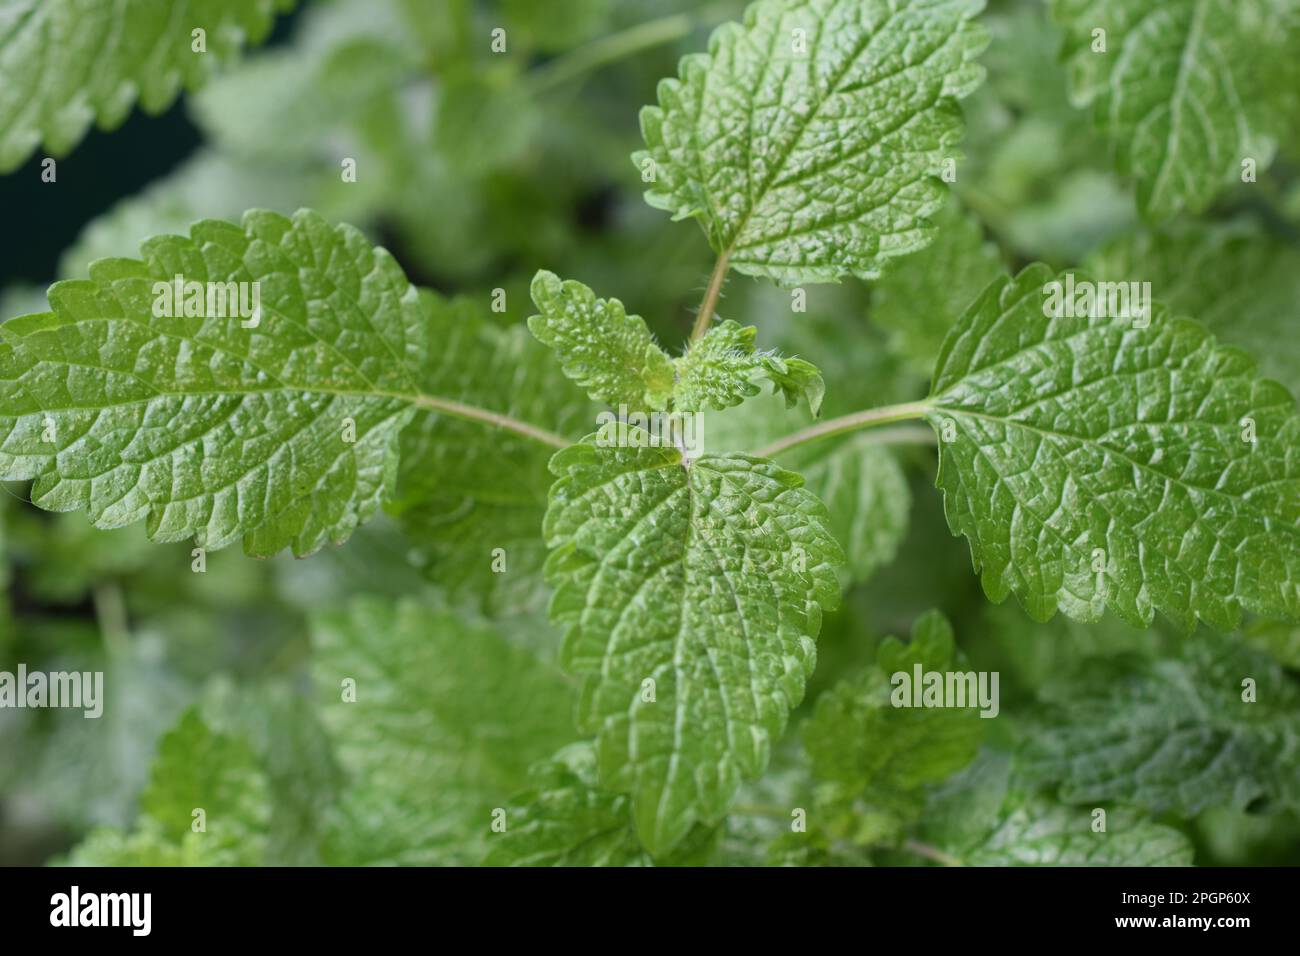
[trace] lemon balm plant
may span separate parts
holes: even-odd
[[[48,311],[11,318],[0,330],[0,475],[30,484],[30,502],[110,530],[142,521],[155,542],[188,542],[193,560],[238,542],[250,556],[313,555],[388,511],[412,547],[454,555],[436,568],[437,597],[369,595],[312,615],[313,732],[286,757],[237,717],[192,708],[163,739],[133,827],[95,831],[73,856],[81,862],[254,863],[281,858],[298,750],[321,749],[307,841],[325,862],[584,864],[894,861],[899,853],[942,863],[1165,863],[1191,860],[1188,836],[1153,817],[1248,805],[1296,811],[1300,689],[1281,663],[1231,631],[1300,618],[1300,423],[1287,390],[1193,319],[1129,289],[1155,269],[1147,250],[1115,244],[1081,270],[1031,263],[1008,275],[973,219],[949,206],[950,184],[961,184],[963,101],[980,86],[988,37],[975,0],[757,0],[683,61],[639,117],[645,147],[631,158],[649,206],[699,223],[716,259],[691,328],[673,350],[608,290],[538,270],[527,324],[499,322],[493,296],[451,297],[413,284],[389,252],[316,212],[253,212],[144,241],[137,258],[103,258],[48,290]],[[893,560],[911,493],[892,445],[937,457],[938,505],[994,604],[1013,596],[1031,619],[1152,627],[1158,615],[1184,638],[1151,634],[1152,652],[1119,682],[1078,680],[1059,696],[1044,689],[1010,747],[984,747],[986,710],[899,701],[897,675],[968,672],[953,626],[938,611],[919,616],[908,641],[885,639],[819,694],[794,743],[784,733],[816,672],[818,634],[843,592]],[[1257,144],[1282,135],[1288,109],[1238,111],[1235,67],[1191,69],[1175,86],[1074,42],[1093,24],[1119,46],[1182,36],[1184,55],[1220,64],[1203,30],[1238,45],[1263,37],[1272,67],[1290,63],[1273,27],[1295,13],[1284,4],[1085,2],[1056,3],[1082,100],[1092,101],[1145,214],[1203,209]],[[839,381],[818,367],[862,346],[810,339],[797,356],[767,344],[725,298],[732,276],[752,277],[797,300],[813,285],[850,280],[878,284],[887,345],[931,379],[922,397],[823,415]],[[112,123],[138,88],[143,105],[161,105],[189,73],[159,56],[59,95],[77,108],[18,110],[3,139],[11,165],[38,141],[68,146],[92,113]],[[560,668],[548,665],[540,622],[494,621],[492,590],[547,594]],[[206,289],[255,289],[256,316],[213,309],[211,295],[185,298],[180,279]],[[244,16],[253,35],[265,29],[268,4],[248,4],[192,17]]]

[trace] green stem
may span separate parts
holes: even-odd
[[[930,409],[929,401],[922,401],[869,409],[819,423],[781,438],[755,453],[756,457],[771,458],[796,446],[866,428],[924,417]]]
[[[129,652],[130,637],[125,604],[121,590],[115,583],[99,583],[92,589],[92,601],[98,625],[106,647],[111,657],[123,657]]]
[[[965,865],[961,860],[925,843],[908,838],[903,845],[905,849],[917,855],[949,867],[960,867]]]
[[[547,91],[603,66],[645,50],[681,39],[701,26],[718,22],[735,14],[737,6],[734,0],[727,0],[690,13],[676,14],[644,22],[598,39],[554,59],[531,72],[529,80],[534,93]]]
[[[689,341],[693,343],[699,340],[706,332],[714,316],[724,282],[728,272],[731,250],[727,249],[718,258],[710,278],[707,289],[694,325]]]
[[[566,448],[574,443],[560,435],[505,415],[493,412],[473,406],[449,400],[421,394],[417,396],[406,396],[415,405],[465,420],[489,425],[508,430],[527,438],[559,448]]]

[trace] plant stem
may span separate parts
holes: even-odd
[[[555,433],[501,414],[450,400],[438,398],[421,394],[408,399],[416,405],[461,419],[489,425],[507,430],[539,442],[559,448],[568,448],[573,442]]]
[[[128,653],[130,644],[130,637],[125,605],[122,593],[117,583],[99,583],[92,589],[92,601],[97,622],[107,650],[113,656],[121,657]]]
[[[689,340],[692,344],[697,341],[706,333],[714,315],[728,271],[731,250],[727,249],[717,259]]]
[[[556,58],[537,68],[529,75],[533,93],[550,90],[586,73],[641,51],[681,39],[700,26],[721,21],[735,13],[737,4],[732,0],[727,0],[690,13],[676,14],[644,22],[598,39]]]
[[[771,458],[798,445],[870,427],[923,417],[930,407],[927,401],[922,401],[869,409],[819,423],[781,438],[755,453],[756,457]]]
[[[903,844],[904,848],[913,853],[920,856],[949,867],[959,867],[965,865],[961,860],[925,843],[908,838]]]

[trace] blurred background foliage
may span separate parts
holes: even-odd
[[[0,264],[0,316],[45,310],[43,288],[105,256],[134,255],[142,238],[263,206],[287,213],[304,206],[358,226],[393,252],[416,284],[482,301],[504,287],[509,307],[494,320],[516,325],[529,315],[528,282],[539,267],[578,279],[644,316],[667,347],[684,343],[713,260],[701,231],[646,206],[630,155],[640,144],[637,116],[683,53],[702,49],[712,26],[743,11],[741,0],[312,0],[278,22],[272,41],[158,118],[135,114],[120,131],[92,134],[60,165],[57,184],[40,183],[39,158],[0,181],[0,208],[32,228],[3,230]],[[486,594],[473,569],[431,538],[439,524],[455,538],[471,534],[449,514],[398,515],[361,527],[348,544],[305,559],[252,560],[233,548],[207,555],[205,573],[193,573],[190,546],[147,543],[142,526],[97,533],[82,514],[48,514],[25,503],[25,486],[10,482],[0,498],[0,668],[104,670],[114,705],[97,721],[73,711],[0,710],[0,864],[56,861],[96,828],[131,828],[164,734],[192,707],[214,727],[239,727],[277,794],[267,860],[300,864],[335,858],[314,836],[340,775],[313,714],[308,616],[362,595],[419,597],[497,621],[500,634],[546,659],[555,656],[559,636],[542,622],[546,591],[524,573]],[[1161,297],[1254,352],[1271,374],[1296,389],[1300,375],[1300,181],[1285,155],[1257,185],[1228,188],[1205,216],[1153,227],[1138,221],[1129,184],[1116,177],[1084,114],[1070,106],[1057,32],[1036,0],[992,0],[984,20],[992,32],[986,84],[964,104],[968,125],[958,179],[935,246],[906,260],[879,281],[807,288],[807,314],[791,314],[790,293],[738,276],[730,281],[720,314],[760,326],[760,341],[812,359],[826,374],[826,416],[923,395],[934,353],[957,312],[996,271],[1036,260],[1118,274],[1140,261]],[[982,596],[965,544],[949,535],[933,488],[934,452],[924,446],[864,446],[852,466],[876,471],[871,482],[824,455],[789,463],[834,474],[849,498],[831,509],[868,524],[845,577],[845,603],[824,624],[817,669],[790,740],[821,694],[872,663],[883,635],[906,635],[922,612],[937,607],[952,621],[959,650],[976,668],[1002,671],[1002,713],[977,764],[928,800],[908,793],[909,809],[851,813],[850,846],[884,846],[873,862],[904,861],[884,835],[924,813],[923,831],[944,825],[943,809],[969,777],[999,773],[998,754],[1017,746],[1054,702],[1078,700],[1095,669],[1137,681],[1138,695],[1158,699],[1159,682],[1141,683],[1153,661],[1179,661],[1185,639],[1117,624],[1032,623],[1013,602],[995,608]],[[1293,810],[1245,790],[1245,797],[1154,814],[1194,843],[1197,863],[1300,863],[1300,824]],[[1209,634],[1191,640],[1219,655],[1246,648],[1279,682],[1297,683],[1300,629],[1255,621],[1225,649]],[[709,422],[709,442],[754,447],[792,421],[761,400]],[[519,566],[536,568],[544,554],[535,535],[545,485],[519,502]],[[722,841],[723,861],[750,862],[761,822],[736,824]],[[753,799],[801,785],[799,755],[780,757]],[[766,860],[846,862],[829,839],[818,855],[776,847]],[[508,28],[509,54],[492,55],[487,38],[494,25]],[[890,504],[858,501],[854,487],[887,488]],[[356,159],[357,182],[341,182],[341,158]]]

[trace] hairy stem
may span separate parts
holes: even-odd
[[[568,448],[573,442],[557,434],[511,417],[462,403],[421,394],[410,398],[415,405],[465,420],[485,424],[510,431],[527,438],[558,448]]]
[[[687,36],[698,27],[719,22],[737,13],[736,0],[726,0],[693,12],[672,15],[644,22],[600,38],[554,59],[534,70],[530,78],[533,93],[546,91],[608,64],[648,49],[669,43]]]
[[[690,337],[691,344],[698,341],[706,332],[714,316],[728,270],[731,252],[729,248],[719,256],[715,265]]]
[[[770,458],[799,445],[866,428],[919,418],[930,409],[929,402],[922,401],[869,409],[821,422],[781,438],[756,452],[757,457]]]

